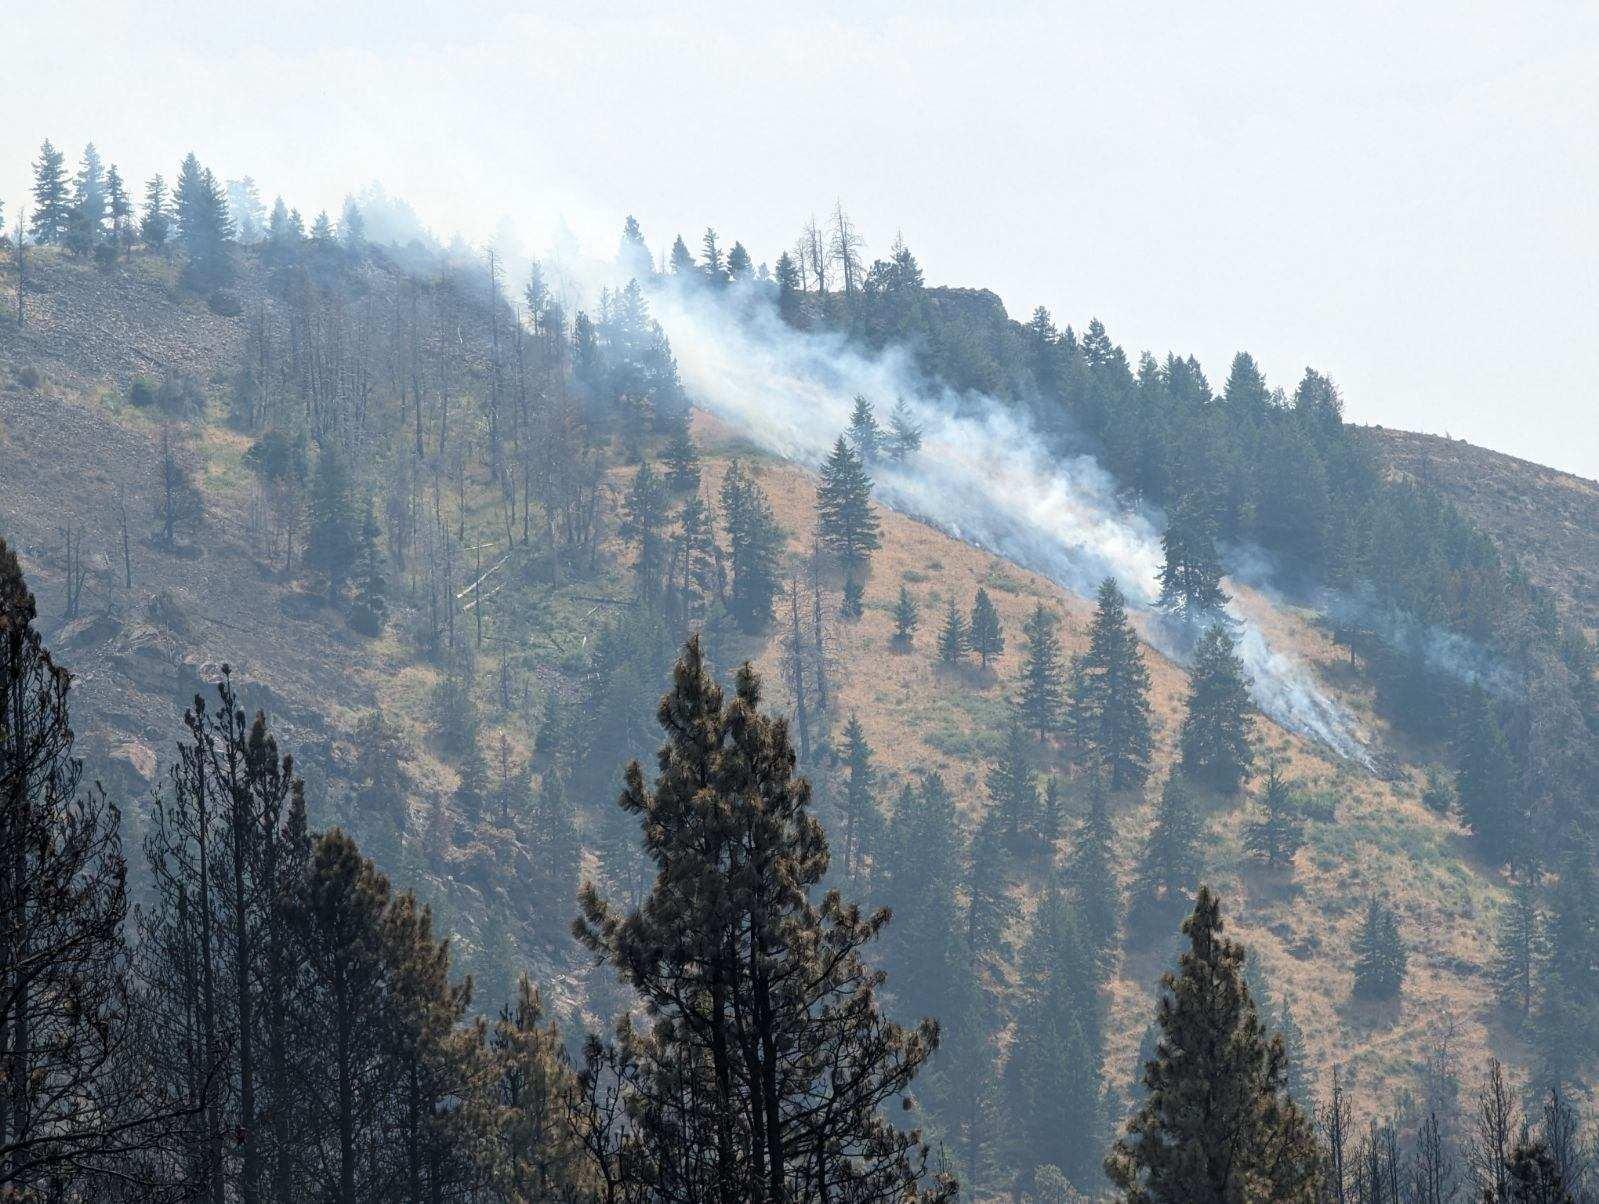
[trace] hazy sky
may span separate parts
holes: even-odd
[[[1194,352],[1219,386],[1234,350],[1252,350],[1273,382],[1291,388],[1308,364],[1338,380],[1352,418],[1458,436],[1599,478],[1599,4],[1578,2],[1289,5],[840,3],[772,6],[681,4],[340,3],[264,0],[219,16],[211,4],[56,1],[3,24],[17,41],[0,72],[0,196],[12,221],[41,137],[77,152],[90,139],[132,179],[174,170],[190,147],[223,178],[248,174],[309,213],[378,178],[440,233],[483,238],[506,217],[538,248],[559,219],[609,250],[625,213],[636,212],[656,248],[711,224],[767,260],[792,241],[806,215],[842,198],[878,253],[902,230],[934,283],[991,286],[1019,317],[1040,303],[1079,328],[1098,315],[1127,350]]]

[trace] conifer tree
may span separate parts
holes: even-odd
[[[482,817],[490,797],[490,786],[488,765],[475,738],[464,745],[458,756],[458,783],[451,799],[457,813],[465,818],[469,826],[475,826]]]
[[[126,185],[117,166],[113,163],[107,171],[105,183],[108,214],[112,244],[119,254],[125,252],[131,241],[130,219],[133,213],[133,204],[128,194]]]
[[[1027,733],[1019,714],[1013,713],[1007,728],[1004,747],[998,760],[987,776],[987,789],[1008,847],[1014,851],[1019,851],[1026,836],[1038,830],[1040,818],[1038,792]]]
[[[903,1015],[947,1013],[950,991],[968,960],[965,948],[958,938],[963,929],[956,892],[963,878],[961,839],[953,800],[941,777],[932,773],[915,786],[906,783],[895,806],[887,838],[879,901],[891,908],[895,920],[888,937],[889,964],[897,985]]]
[[[1224,617],[1222,613],[1229,600],[1220,585],[1222,570],[1215,545],[1214,526],[1206,501],[1197,495],[1188,495],[1177,507],[1163,536],[1164,563],[1158,574],[1161,590],[1157,605],[1178,619],[1192,632],[1201,621],[1215,622]]]
[[[1307,1202],[1315,1199],[1317,1153],[1310,1125],[1286,1092],[1286,1055],[1281,1039],[1267,1035],[1243,980],[1244,949],[1224,936],[1218,899],[1203,885],[1183,929],[1191,947],[1181,955],[1178,971],[1164,975],[1157,1016],[1161,1032],[1155,1055],[1144,1067],[1143,1081],[1147,1094],[1107,1159],[1106,1171],[1129,1204],[1232,1204],[1235,1200]]]
[[[680,234],[675,238],[670,254],[670,269],[673,275],[685,278],[690,278],[696,273],[697,269],[692,256],[682,238]]]
[[[698,451],[689,428],[688,420],[684,418],[673,422],[668,441],[661,455],[668,467],[666,486],[674,492],[685,493],[698,491],[700,481],[700,464]]]
[[[1092,1190],[1097,1183],[1096,1162],[1101,1145],[1100,1088],[1100,1040],[1102,1007],[1098,998],[1099,978],[1096,953],[1082,934],[1079,918],[1064,895],[1051,887],[1040,902],[1034,928],[1023,957],[1025,991],[1014,1045],[1004,1073],[1012,1144],[1026,1181],[1045,1166],[1056,1166],[1082,1191]]]
[[[1046,855],[1052,857],[1055,845],[1063,833],[1065,826],[1065,800],[1058,776],[1051,774],[1045,790],[1045,796],[1040,819],[1040,835],[1045,847]]]
[[[1026,645],[1022,675],[1019,684],[1019,709],[1029,729],[1037,733],[1040,740],[1061,729],[1062,721],[1064,676],[1058,639],[1058,619],[1039,602],[1023,629]]]
[[[849,444],[863,463],[868,465],[876,461],[885,444],[886,438],[876,418],[870,401],[863,395],[857,394],[854,399],[848,431]]]
[[[886,443],[889,455],[896,461],[905,461],[920,450],[923,438],[923,431],[903,399],[899,399],[891,412]]]
[[[339,596],[354,564],[359,546],[359,533],[356,527],[353,487],[343,457],[329,444],[318,454],[313,480],[309,511],[309,525],[304,561],[327,579],[330,596]]]
[[[1166,931],[1189,909],[1192,892],[1196,889],[1203,873],[1202,824],[1180,773],[1171,773],[1163,785],[1153,825],[1133,877],[1129,918],[1134,926]]]
[[[1211,626],[1200,640],[1190,675],[1190,693],[1179,739],[1183,771],[1209,787],[1229,793],[1236,791],[1248,775],[1254,756],[1251,738],[1251,719],[1254,710],[1241,662],[1234,651],[1234,640],[1221,624]]]
[[[71,227],[71,203],[65,166],[65,155],[47,139],[41,145],[39,157],[33,165],[34,182],[32,187],[33,203],[29,229],[32,239],[43,246],[64,242]]]
[[[1355,941],[1354,994],[1360,998],[1383,1000],[1397,997],[1402,989],[1407,959],[1395,912],[1373,897],[1368,903],[1367,912]]]
[[[356,798],[363,813],[382,814],[403,830],[407,816],[409,791],[404,768],[406,745],[380,708],[362,717],[354,732]]]
[[[1083,936],[1102,958],[1109,958],[1115,946],[1122,913],[1121,887],[1115,866],[1113,826],[1110,819],[1105,793],[1096,779],[1090,783],[1089,811],[1075,833],[1073,847],[1067,863],[1067,876]]]
[[[1095,617],[1090,632],[1089,649],[1075,662],[1068,721],[1075,745],[1074,755],[1085,766],[1101,765],[1111,790],[1140,789],[1149,773],[1150,735],[1149,674],[1127,615],[1125,598],[1112,578],[1106,578],[1099,590]]]
[[[156,174],[145,183],[144,206],[139,229],[139,237],[144,246],[155,251],[164,251],[170,238],[171,226],[166,185],[162,175]]]
[[[817,501],[818,523],[823,543],[840,558],[847,574],[852,575],[866,564],[872,552],[881,546],[879,522],[870,505],[871,482],[860,457],[841,435],[822,469]]]
[[[74,179],[68,230],[65,241],[72,253],[80,257],[91,254],[104,237],[104,228],[107,216],[107,203],[104,167],[97,150],[91,142],[84,149],[79,170]]]
[[[745,631],[758,630],[770,622],[780,584],[780,559],[786,543],[786,535],[777,522],[765,494],[738,462],[734,460],[725,474],[720,493],[723,522],[728,532],[731,575],[729,611]]]
[[[578,894],[582,854],[582,846],[575,813],[559,774],[547,767],[541,778],[531,811],[529,844],[533,854],[532,915],[540,917],[569,915]],[[556,933],[550,932],[552,944]]]
[[[915,632],[919,621],[919,610],[907,587],[902,583],[894,611],[895,623],[894,643],[898,648],[909,650],[913,645]]]
[[[1460,708],[1454,739],[1457,769],[1457,795],[1461,813],[1481,841],[1487,856],[1497,863],[1508,859],[1515,840],[1517,790],[1513,758],[1493,702],[1480,682],[1473,682]]]
[[[723,254],[720,248],[717,232],[708,226],[702,238],[701,268],[706,279],[714,284],[720,285],[728,283],[728,276]]]
[[[354,568],[356,595],[350,618],[351,625],[365,634],[374,636],[381,633],[388,615],[388,586],[380,537],[381,533],[373,510],[372,501],[368,499],[356,548]]]
[[[801,284],[798,270],[792,257],[784,251],[775,262],[774,276],[777,286],[777,309],[782,319],[790,325],[798,325],[802,315],[800,300]]]
[[[996,810],[990,810],[981,821],[972,841],[969,871],[966,877],[966,911],[965,944],[975,964],[1002,966],[1008,957],[1010,945],[1006,932],[1019,913],[1009,889],[1010,854],[1004,829],[1004,819]]]
[[[732,282],[747,279],[753,274],[753,266],[748,252],[741,242],[735,241],[734,245],[729,250],[726,263],[728,277]]]
[[[652,605],[659,600],[666,582],[667,544],[665,535],[667,501],[665,487],[646,460],[635,473],[623,503],[623,520],[619,534],[635,549],[634,572],[636,594],[640,600]]]
[[[1522,872],[1513,884],[1507,904],[1501,912],[1495,944],[1495,954],[1490,970],[1500,1008],[1520,1026],[1531,1019],[1535,988],[1540,977],[1543,940],[1543,917],[1539,898],[1538,875],[1535,869]]]
[[[991,659],[997,658],[1004,650],[1004,637],[999,617],[986,590],[978,588],[968,629],[970,647],[979,656],[982,667],[986,670]]]
[[[857,715],[852,711],[844,731],[844,760],[846,771],[846,782],[843,801],[844,822],[841,842],[845,875],[853,885],[863,873],[866,839],[871,832],[876,811],[873,791],[877,775],[872,763],[872,753]]]
[[[749,665],[740,670],[731,702],[709,676],[697,639],[688,642],[658,716],[667,734],[653,790],[636,762],[629,767],[621,806],[641,821],[647,853],[661,871],[642,907],[623,917],[586,885],[577,933],[592,950],[610,960],[644,1000],[651,1027],[638,1044],[646,1102],[639,1119],[644,1146],[674,1153],[641,1168],[642,1188],[677,1199],[681,1191],[726,1204],[826,1195],[860,1200],[949,1199],[953,1188],[923,1186],[927,1153],[917,1134],[895,1130],[879,1109],[908,1086],[937,1043],[937,1025],[930,1020],[910,1032],[883,1019],[874,996],[880,977],[861,964],[859,950],[879,934],[888,916],[865,917],[831,893],[818,907],[808,895],[827,869],[827,842],[808,809],[809,783],[793,776],[794,759],[784,722],[761,715],[759,684]],[[682,1159],[685,1123],[693,1159]]]
[[[1547,954],[1535,1016],[1534,1039],[1538,1079],[1542,1084],[1561,1086],[1575,1081],[1577,1068],[1599,1053],[1599,881],[1591,837],[1575,833],[1568,836],[1549,893],[1546,928]]]
[[[965,620],[952,597],[949,602],[945,618],[938,637],[938,656],[941,663],[952,666],[962,664],[971,644]]]
[[[1291,869],[1294,856],[1304,844],[1304,823],[1302,815],[1292,796],[1292,784],[1279,775],[1277,762],[1273,759],[1268,766],[1268,775],[1260,799],[1262,813],[1248,823],[1245,830],[1245,847],[1252,857],[1274,870]]]
[[[196,288],[211,288],[227,282],[230,272],[227,248],[234,235],[224,190],[209,168],[202,168],[191,152],[183,161],[175,190],[175,216],[178,241],[186,256],[185,277]]]
[[[860,618],[864,612],[864,586],[854,575],[845,577],[841,593],[840,613],[843,618],[851,620]]]

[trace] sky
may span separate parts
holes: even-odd
[[[1128,352],[1196,354],[1218,387],[1236,350],[1250,350],[1273,382],[1290,390],[1308,365],[1338,381],[1350,419],[1445,434],[1599,479],[1599,5],[1585,0],[1227,5],[1016,3],[569,4],[260,1],[250,5],[54,0],[3,26],[24,33],[0,74],[0,197],[12,222],[41,138],[77,153],[90,140],[132,180],[174,171],[190,148],[223,179],[246,175],[310,214],[375,180],[410,203],[437,234],[482,240],[507,227],[536,251],[563,225],[606,253],[631,212],[658,252],[680,231],[692,247],[707,224],[769,261],[793,241],[806,218],[842,202],[878,255],[902,232],[933,283],[990,287],[1019,318],[1040,304],[1079,330],[1096,315]]]

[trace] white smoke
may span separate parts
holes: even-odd
[[[695,404],[734,426],[763,450],[813,466],[820,464],[847,425],[856,393],[871,399],[881,420],[902,400],[925,431],[920,451],[903,464],[880,462],[872,467],[877,500],[1043,575],[1079,595],[1091,598],[1106,575],[1116,579],[1133,607],[1149,615],[1162,558],[1159,517],[1120,505],[1111,479],[1091,456],[1054,457],[1018,411],[995,400],[928,387],[900,348],[868,355],[836,334],[797,331],[781,320],[769,300],[742,286],[723,291],[681,286],[667,279],[652,292],[653,310],[670,340],[686,390]],[[1338,754],[1370,766],[1360,731],[1345,710],[1319,687],[1306,666],[1270,646],[1258,627],[1237,613],[1239,654],[1250,676],[1257,706],[1277,723],[1322,742]],[[1184,642],[1153,616],[1144,625],[1147,638],[1176,660],[1185,656]]]

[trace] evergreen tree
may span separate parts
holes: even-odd
[[[354,565],[356,595],[350,618],[351,625],[365,634],[374,636],[381,633],[388,614],[388,586],[380,538],[381,532],[373,510],[372,501],[368,499],[357,544]]]
[[[41,145],[39,157],[33,165],[34,182],[32,187],[33,203],[29,229],[32,239],[42,245],[59,244],[65,240],[71,228],[72,209],[65,166],[65,155],[47,139]]]
[[[987,789],[1009,849],[1020,850],[1025,837],[1037,829],[1040,818],[1037,784],[1032,764],[1028,737],[1020,715],[1014,713],[1007,727],[1004,747],[998,760],[987,776]]]
[[[366,247],[366,234],[365,221],[360,209],[353,198],[346,197],[342,211],[339,226],[339,237],[344,250],[352,256],[358,256]]]
[[[675,238],[670,254],[670,269],[673,275],[685,278],[690,278],[696,273],[697,269],[692,256],[682,238],[680,234]]]
[[[144,206],[139,229],[139,240],[148,248],[155,251],[165,251],[171,232],[171,217],[169,212],[166,185],[162,176],[158,174],[151,177],[145,185]]]
[[[1548,951],[1542,979],[1542,995],[1535,1012],[1534,1042],[1539,1083],[1559,1087],[1577,1081],[1577,1069],[1599,1052],[1599,876],[1595,870],[1594,846],[1586,835],[1569,835],[1548,899],[1546,933]]]
[[[353,738],[356,754],[354,770],[355,798],[363,814],[379,814],[391,820],[396,828],[404,830],[408,816],[409,785],[404,769],[406,747],[398,732],[380,710],[373,710],[363,717],[356,727]]]
[[[1540,977],[1543,947],[1543,918],[1539,897],[1537,871],[1530,870],[1520,874],[1512,886],[1509,899],[1500,916],[1490,973],[1500,1008],[1520,1026],[1531,1019],[1536,987]]]
[[[870,505],[871,482],[860,457],[841,435],[822,469],[817,501],[818,523],[822,540],[827,547],[840,557],[847,574],[852,576],[869,561],[870,553],[881,546],[879,522]]]
[[[729,279],[735,281],[747,279],[752,275],[753,266],[748,252],[741,242],[735,241],[727,256],[726,266]]]
[[[646,460],[636,472],[623,502],[623,520],[619,533],[635,551],[634,575],[637,598],[652,605],[659,600],[666,582],[667,558],[666,524],[667,520],[667,500],[665,486]]]
[[[1091,1191],[1097,1185],[1096,1164],[1101,1139],[1099,1051],[1102,1025],[1095,952],[1082,934],[1079,920],[1066,898],[1051,887],[1040,902],[1034,928],[1023,958],[1025,991],[1020,1007],[1016,1041],[1006,1066],[1005,1081],[1010,1129],[1024,1179],[1031,1178],[1036,1192],[1042,1167],[1057,1166],[1080,1190]]]
[[[965,946],[975,964],[1002,967],[1008,958],[1010,947],[1007,930],[1020,913],[1009,889],[1010,854],[1004,829],[1004,817],[991,809],[983,818],[972,841],[969,870],[966,876],[966,908]]]
[[[731,583],[729,611],[745,631],[758,630],[770,622],[779,586],[780,559],[786,544],[786,535],[776,521],[766,495],[735,460],[725,474],[720,493],[722,513],[730,544]]]
[[[896,1131],[879,1109],[905,1091],[938,1041],[934,1021],[909,1032],[882,1018],[874,996],[879,977],[863,965],[858,951],[881,932],[887,914],[866,917],[831,893],[818,908],[808,896],[827,868],[827,843],[808,808],[809,784],[796,776],[785,723],[761,715],[759,683],[747,665],[738,673],[735,697],[728,703],[706,670],[697,640],[689,641],[658,715],[667,734],[653,790],[636,762],[629,767],[621,806],[641,821],[645,847],[660,872],[643,906],[623,917],[586,885],[577,933],[594,952],[607,958],[643,998],[651,1026],[636,1045],[650,1091],[636,1120],[641,1145],[666,1156],[646,1159],[640,1186],[650,1193],[731,1203],[787,1200],[820,1173],[843,1199],[949,1199],[953,1188],[922,1188],[926,1151],[917,1134]],[[683,1159],[685,1135],[696,1157]]]
[[[799,272],[792,257],[786,251],[777,258],[774,275],[777,286],[777,306],[780,317],[790,325],[798,325],[802,315],[800,299],[801,287]]]
[[[1400,994],[1406,969],[1407,958],[1395,913],[1375,898],[1369,901],[1366,915],[1355,941],[1354,993],[1357,997],[1369,999],[1393,999]]]
[[[1086,766],[1103,766],[1111,790],[1140,789],[1149,774],[1150,735],[1149,674],[1127,615],[1125,597],[1111,577],[1101,584],[1087,652],[1075,662],[1068,722],[1075,742],[1075,756]]]
[[[1147,1094],[1106,1162],[1106,1171],[1127,1201],[1157,1204],[1230,1204],[1234,1201],[1308,1201],[1315,1198],[1317,1154],[1311,1128],[1286,1091],[1286,1054],[1281,1039],[1267,1036],[1243,980],[1244,949],[1223,936],[1219,904],[1208,888],[1201,886],[1192,915],[1182,925],[1191,947],[1181,956],[1179,970],[1164,976],[1157,1017],[1161,1032],[1155,1057],[1145,1064],[1143,1079]]]
[[[1161,590],[1157,605],[1180,620],[1191,631],[1202,621],[1215,622],[1225,617],[1221,614],[1229,600],[1220,585],[1222,570],[1215,545],[1214,526],[1205,500],[1191,494],[1179,504],[1162,539],[1164,563],[1158,574]]]
[[[1064,675],[1058,638],[1058,619],[1040,603],[1022,628],[1027,643],[1019,689],[1019,709],[1029,729],[1036,732],[1040,740],[1061,729],[1062,721]]]
[[[854,399],[848,431],[848,438],[851,446],[863,464],[870,464],[876,461],[885,444],[886,438],[876,419],[871,402],[863,395],[857,394]]]
[[[840,610],[841,617],[850,620],[859,619],[864,614],[864,587],[855,576],[847,576],[843,582]]]
[[[458,782],[451,798],[456,812],[467,820],[468,824],[474,827],[483,816],[491,795],[488,766],[476,739],[464,743],[457,756]]]
[[[983,668],[987,668],[990,661],[1003,653],[1004,639],[999,617],[986,590],[980,587],[976,594],[968,631],[969,643],[972,650],[978,654]]]
[[[675,492],[683,493],[696,492],[699,488],[701,476],[698,452],[686,418],[673,424],[670,436],[662,453],[662,458],[668,466],[666,481],[668,488]]]
[[[1079,826],[1067,865],[1067,877],[1084,938],[1101,958],[1109,959],[1116,945],[1122,910],[1121,889],[1115,867],[1114,833],[1104,792],[1096,781],[1091,783],[1089,812]]]
[[[1493,703],[1479,681],[1472,684],[1463,701],[1457,721],[1454,743],[1457,768],[1457,796],[1461,813],[1481,841],[1485,854],[1496,864],[1508,860],[1516,841],[1517,806],[1516,771],[1510,748]]]
[[[1301,812],[1292,796],[1292,784],[1279,776],[1277,762],[1273,759],[1268,766],[1268,775],[1260,800],[1263,814],[1247,822],[1244,836],[1245,846],[1250,855],[1273,870],[1291,869],[1294,856],[1304,843],[1304,823]]]
[[[1242,665],[1234,650],[1234,640],[1223,625],[1214,624],[1202,636],[1190,674],[1190,693],[1179,739],[1182,766],[1189,775],[1211,787],[1229,793],[1237,790],[1250,771],[1254,756],[1251,738],[1252,704]]]
[[[895,618],[894,642],[898,648],[907,649],[912,647],[915,633],[919,620],[919,611],[906,586],[901,584],[894,614]]]
[[[1129,918],[1134,926],[1154,930],[1168,931],[1177,918],[1189,909],[1191,896],[1203,874],[1203,825],[1180,774],[1171,773],[1165,781],[1156,810],[1155,819],[1133,877]]]
[[[107,172],[105,183],[108,215],[111,226],[110,233],[112,244],[119,253],[126,250],[131,240],[130,220],[133,213],[133,205],[127,191],[126,185],[116,165],[112,164]]]
[[[867,839],[872,831],[877,810],[873,793],[877,775],[872,763],[872,753],[857,715],[851,711],[844,733],[846,781],[842,807],[844,814],[842,841],[844,872],[850,883],[855,883],[863,876]]]
[[[542,775],[531,812],[529,846],[532,851],[532,915],[542,920],[552,917],[569,915],[577,897],[581,869],[582,845],[575,812],[559,774],[548,767]],[[553,945],[557,933],[552,930],[547,934]]]
[[[890,908],[896,920],[888,938],[889,965],[896,982],[901,1015],[950,1013],[950,992],[959,981],[969,957],[958,935],[963,931],[956,892],[963,877],[961,839],[953,800],[941,777],[935,774],[926,776],[918,787],[906,783],[894,808],[887,839],[879,901]]]
[[[175,191],[175,215],[178,241],[186,256],[185,276],[191,285],[200,288],[212,288],[227,282],[231,272],[228,256],[228,245],[234,234],[224,191],[210,169],[202,168],[191,152],[182,163]]]
[[[965,655],[970,646],[970,639],[965,620],[952,597],[948,606],[945,619],[938,638],[938,656],[941,663],[948,665],[958,665],[963,663]]]
[[[304,561],[327,579],[331,596],[338,596],[354,564],[359,547],[359,536],[355,521],[355,506],[353,489],[343,457],[329,443],[318,455],[313,480],[309,511],[309,525]]]
[[[94,145],[90,143],[84,149],[79,170],[74,179],[68,230],[64,241],[72,253],[80,257],[90,255],[104,238],[107,213],[106,183],[103,163]]]
[[[900,399],[896,403],[890,415],[886,446],[891,457],[898,462],[906,460],[920,450],[924,431],[916,421],[904,400]]]

